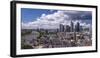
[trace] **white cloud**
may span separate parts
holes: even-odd
[[[42,13],[41,17],[37,18],[36,21],[26,23],[22,23],[22,29],[35,29],[39,28],[50,29],[59,28],[59,24],[70,25],[71,19],[71,17],[65,13],[71,12],[69,13],[78,13],[74,11],[56,11],[58,12],[54,12],[53,14],[47,14],[49,15],[43,14]],[[75,23],[80,22],[82,21],[75,20],[74,23],[77,24]],[[87,27],[87,24],[85,23],[81,23],[81,25],[86,25]]]

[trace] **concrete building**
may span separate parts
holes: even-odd
[[[75,31],[74,30],[74,25],[72,21],[71,22],[71,32]]]
[[[60,32],[64,32],[64,25],[60,24]]]
[[[77,24],[75,26],[75,30],[76,32],[80,32],[80,23],[78,21]]]

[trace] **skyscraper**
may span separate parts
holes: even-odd
[[[60,24],[60,32],[64,32],[64,25]]]
[[[66,25],[65,32],[70,32],[71,31],[71,27],[68,25]]]
[[[77,24],[75,26],[75,30],[76,32],[80,32],[80,23],[78,21]]]
[[[74,30],[74,25],[72,21],[71,22],[71,32],[75,31]]]

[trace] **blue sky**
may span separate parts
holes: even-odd
[[[70,25],[70,21],[73,21],[75,23],[80,22],[81,25],[86,26],[88,27],[92,25],[92,12],[90,11],[83,11],[79,10],[81,11],[76,10],[78,11],[68,10],[57,10],[43,9],[39,9],[25,8],[21,8],[21,19],[22,21],[20,22],[24,23],[22,25],[24,29],[24,27],[27,28],[39,28],[37,27],[46,28],[52,28],[50,29],[54,28],[58,28],[59,27],[59,23],[60,24]]]
[[[53,14],[54,12],[57,12],[57,10],[48,10],[48,9],[31,9],[31,8],[21,8],[21,20],[22,20],[22,22],[27,23],[28,22],[34,21],[37,20],[37,18],[41,17],[42,14],[45,14],[48,15],[48,14]],[[84,15],[84,17],[82,17],[80,15],[82,15],[83,14],[86,13],[86,11],[76,11],[81,13],[78,13],[78,14],[76,13],[76,14],[72,14],[72,13],[66,13],[67,15],[70,15],[73,19],[81,19],[81,20],[83,19],[87,21],[89,21],[92,20],[92,14],[89,13],[89,14]],[[88,11],[87,12],[88,12]]]
[[[53,10],[41,9],[37,9],[25,8],[21,8],[21,16],[22,22],[26,22],[24,23],[34,21],[44,13],[47,14],[45,15],[51,14],[55,12],[56,12],[56,10],[52,11]]]

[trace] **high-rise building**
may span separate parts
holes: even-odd
[[[60,32],[64,32],[64,25],[60,24]]]
[[[76,32],[80,32],[80,23],[78,21],[77,24],[75,26],[75,30]]]
[[[74,25],[72,21],[71,22],[71,32],[75,31],[74,30]]]
[[[81,25],[80,27],[80,31],[83,31],[83,27]]]
[[[71,27],[68,25],[66,25],[65,32],[70,32],[71,31]]]

